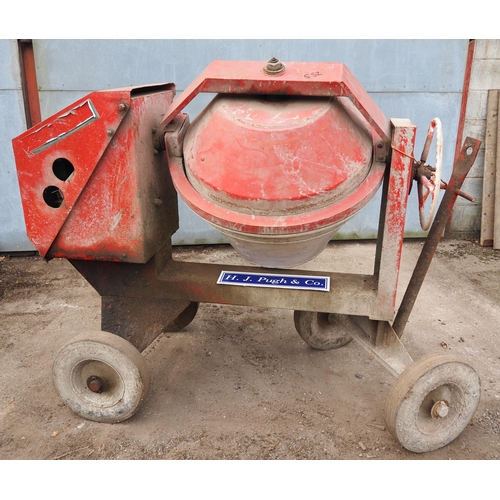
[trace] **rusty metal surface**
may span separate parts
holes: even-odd
[[[143,297],[139,299],[135,297],[113,296],[103,296],[101,302],[101,327],[102,331],[110,332],[120,336],[128,341],[141,352],[163,332],[167,331],[169,325],[188,307],[189,302],[181,299],[175,300],[168,300]]]
[[[186,295],[167,284],[163,284],[158,278],[167,261],[171,258],[171,247],[169,242],[145,264],[131,264],[127,263],[83,260],[69,260],[72,264],[101,296],[101,330],[116,334],[131,342],[139,351],[143,350],[161,333],[189,306],[190,302]]]
[[[282,309],[337,312],[350,315],[371,316],[376,294],[376,279],[370,275],[322,272],[326,276],[330,277],[330,292],[221,286],[216,283],[222,270],[230,271],[253,272],[257,270],[254,266],[239,266],[173,261],[171,253],[171,246],[167,244],[146,264],[81,260],[70,260],[72,264],[102,297],[101,324],[104,331],[109,331],[124,337],[141,351],[193,302],[217,303]],[[310,271],[293,270],[297,275],[311,275]],[[273,271],[277,274],[287,275],[290,271],[281,269]]]
[[[467,137],[464,143],[460,154],[455,163],[451,178],[447,185],[446,191],[438,209],[435,218],[425,242],[393,324],[393,327],[399,337],[402,336],[417,297],[445,228],[451,216],[455,202],[461,187],[468,173],[474,162],[480,146],[481,141]]]
[[[27,128],[31,128],[32,126],[36,125],[42,121],[41,114],[36,69],[35,54],[34,56],[33,41],[30,39],[20,39],[18,42],[18,48],[20,59],[20,64],[24,104]]]

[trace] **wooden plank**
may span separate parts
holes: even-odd
[[[494,208],[494,225],[493,248],[496,249],[500,249],[500,115],[498,107],[498,103],[500,100],[500,89],[497,93],[497,129],[496,160],[495,188],[495,198],[497,201]]]
[[[492,246],[494,242],[495,201],[497,153],[498,116],[499,90],[488,90],[488,99],[486,123],[485,148],[482,206],[480,245],[485,246]],[[496,239],[500,244],[500,238]],[[500,220],[499,216],[496,220]]]

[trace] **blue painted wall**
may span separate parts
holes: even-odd
[[[388,118],[409,118],[417,127],[416,151],[421,152],[429,123],[436,115],[442,119],[444,134],[444,179],[450,176],[457,132],[468,40],[178,40],[35,40],[34,45],[43,119],[91,91],[109,88],[165,82],[175,82],[179,94],[212,60],[221,59],[265,61],[274,56],[284,61],[306,61],[339,62],[346,64]],[[3,123],[0,132],[0,183],[10,186],[0,195],[0,203],[10,209],[0,211],[0,252],[26,248],[26,240],[13,163],[9,140],[19,133],[23,117],[18,71],[15,66],[12,41],[0,41],[0,63],[2,68],[9,67],[9,74],[0,71],[0,111],[7,109],[0,117]],[[174,244],[192,244],[196,242],[216,243],[225,241],[220,235],[181,203],[180,208],[181,228],[174,236]],[[371,238],[376,236],[380,198],[378,195],[364,210],[340,229],[338,238]],[[407,219],[407,236],[423,235],[418,220],[416,193],[414,188],[410,198],[411,207]],[[192,120],[213,96],[201,95],[188,106],[187,110]]]
[[[17,176],[11,142],[12,138],[22,133],[26,128],[26,124],[19,68],[19,60],[17,52],[17,42],[13,40],[0,40],[0,252],[32,250],[33,248],[26,235]]]

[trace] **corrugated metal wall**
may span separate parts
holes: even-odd
[[[417,153],[421,151],[429,122],[436,116],[441,118],[444,131],[444,179],[450,176],[457,131],[468,40],[35,40],[34,45],[42,113],[44,119],[92,90],[165,82],[175,82],[179,94],[213,59],[264,60],[274,56],[284,61],[337,61],[347,65],[388,118],[410,118],[417,126]],[[18,191],[13,182],[14,165],[10,145],[11,138],[21,132],[20,124],[23,120],[20,86],[13,41],[3,41],[0,45],[0,63],[10,68],[9,75],[0,73],[0,110],[8,106],[8,133],[3,126],[0,139],[0,179],[9,185],[0,199],[2,204],[10,206],[10,213],[0,212],[0,251],[23,249],[26,240]],[[222,237],[181,203],[181,228],[174,236],[174,244],[214,243],[225,241]],[[338,238],[371,238],[376,236],[379,207],[379,195],[363,211],[341,228]],[[407,236],[422,235],[418,219],[416,192],[414,188],[410,201],[412,207],[407,219]],[[186,108],[192,120],[212,96],[200,95]]]

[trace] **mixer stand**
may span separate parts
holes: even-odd
[[[477,155],[480,142],[467,137],[448,184],[441,183],[442,147],[441,121],[432,119],[420,161],[413,158],[416,128],[409,119],[386,119],[365,90],[342,63],[283,63],[273,58],[263,68],[258,61],[214,61],[174,101],[175,85],[165,84],[93,92],[12,140],[28,236],[44,259],[67,258],[101,296],[101,331],[77,334],[56,353],[52,370],[54,386],[62,399],[76,414],[93,421],[115,423],[132,417],[150,392],[150,371],[141,352],[163,332],[181,330],[194,319],[200,302],[292,310],[296,331],[312,349],[338,349],[354,338],[397,379],[388,396],[386,415],[387,430],[409,451],[426,452],[445,446],[464,430],[479,404],[480,378],[469,364],[449,354],[431,354],[413,362],[400,340],[434,254],[464,180]],[[315,257],[326,245],[338,228],[368,204],[382,184],[382,196],[373,274],[363,274],[288,270]],[[178,194],[195,213],[220,230],[238,252],[256,265],[240,266],[175,261],[170,239],[179,227]],[[414,179],[418,180],[420,220],[424,232],[437,213],[397,314],[396,301],[409,193]],[[200,91],[218,94],[192,124],[182,110]],[[437,138],[435,168],[426,164],[435,129]],[[309,181],[304,192],[299,171],[303,162]],[[423,216],[426,195],[433,197],[428,219]],[[276,118],[289,105],[284,127]],[[447,188],[438,210],[439,187]]]
[[[256,266],[238,266],[174,261],[169,243],[146,264],[135,264],[69,260],[102,297],[102,328],[104,336],[99,342],[109,344],[123,356],[121,341],[132,344],[138,351],[143,351],[161,332],[178,330],[186,326],[194,319],[199,303],[214,303],[295,310],[295,327],[307,343],[316,349],[340,347],[353,338],[374,356],[388,371],[403,382],[393,388],[388,407],[388,428],[411,451],[425,451],[436,446],[434,439],[419,439],[416,445],[414,437],[398,436],[401,416],[398,412],[408,392],[408,372],[412,385],[433,370],[446,370],[446,376],[457,369],[472,370],[469,366],[446,355],[433,355],[422,358],[425,367],[422,375],[422,363],[412,361],[400,339],[414,303],[452,210],[459,190],[476,156],[481,141],[467,138],[455,165],[452,176],[394,322],[393,305],[395,298],[403,237],[402,226],[396,226],[391,214],[405,212],[398,197],[389,187],[403,180],[403,189],[409,189],[404,181],[409,164],[404,155],[400,159],[404,167],[399,172],[392,168],[384,180],[379,234],[373,275],[322,272],[330,280],[333,290],[328,293],[289,289],[221,286],[217,282],[221,272],[237,273],[256,273]],[[90,408],[81,412],[87,418],[100,421],[118,421],[128,414],[113,410],[107,413]],[[134,405],[134,411],[146,396],[149,377],[141,361],[135,369],[144,386]],[[430,410],[448,416],[449,398],[432,403]],[[95,339],[87,337],[70,340],[69,347],[78,344],[95,344]],[[281,269],[264,269],[274,275],[289,275],[290,271]],[[293,270],[294,276],[309,276],[312,272]],[[467,383],[475,380],[475,373],[466,372]],[[477,399],[477,394],[471,397],[462,395],[463,403]],[[445,439],[456,432],[456,423],[446,434]],[[400,126],[409,124],[393,123],[396,135]],[[106,340],[106,332],[117,334]],[[97,392],[103,388],[97,383]],[[61,352],[69,351],[65,346]]]

